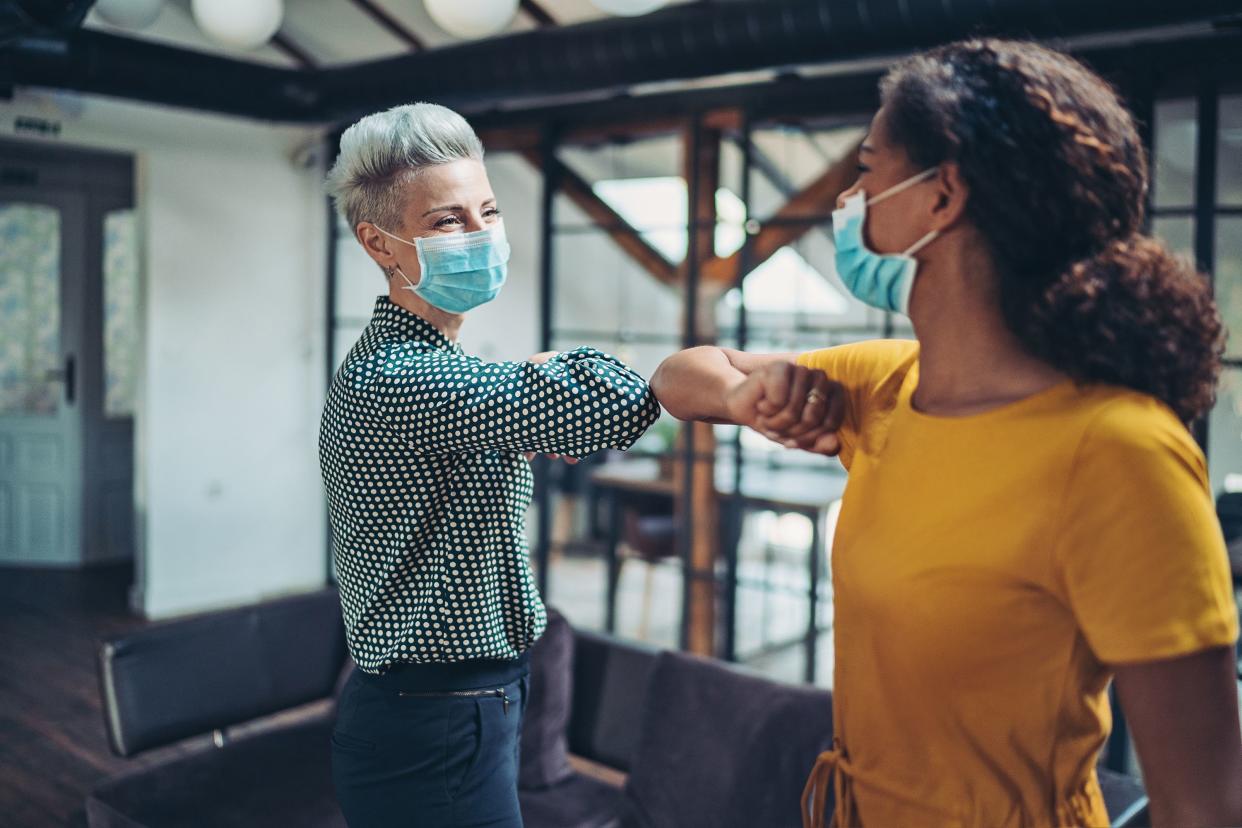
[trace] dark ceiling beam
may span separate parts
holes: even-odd
[[[93,0],[4,0],[0,5],[0,43],[9,38],[42,28],[56,30],[69,30],[80,26],[93,4]]]
[[[270,45],[290,58],[303,69],[314,69],[318,67],[318,62],[302,47],[283,32],[278,32],[270,39]]]
[[[373,0],[351,0],[353,4],[367,14],[376,22],[415,51],[424,51],[426,47],[422,40],[388,12],[382,8]]]
[[[680,133],[685,129],[686,119],[684,106],[680,111],[656,118],[631,119],[617,125],[595,125],[584,123],[576,125],[570,118],[558,133],[560,142],[577,146],[601,145],[643,137]],[[504,126],[492,128],[476,123],[476,129],[487,151],[514,151],[539,150],[543,141],[543,127],[538,121],[520,126]],[[735,135],[741,121],[741,112],[735,108],[701,110],[699,117],[705,128],[732,131]]]
[[[774,80],[704,88],[694,88],[642,95],[616,95],[598,100],[514,108],[463,109],[478,132],[496,136],[537,134],[551,124],[565,135],[565,143],[597,143],[630,139],[632,124],[646,132],[645,126],[662,127],[666,119],[684,118],[689,114],[713,110],[746,109],[757,130],[770,120],[824,128],[865,125],[879,105],[878,84],[884,67],[870,67],[836,75],[803,78],[787,75]],[[1218,36],[1156,42],[1126,43],[1072,50],[1076,56],[1121,87],[1136,74],[1154,75],[1175,85],[1162,88],[1170,94],[1194,95],[1197,77],[1206,72],[1242,83],[1242,65],[1236,57],[1242,53],[1242,35],[1224,30]],[[503,150],[505,141],[500,140],[496,149]],[[723,130],[738,129],[723,124]]]
[[[900,54],[977,32],[1057,37],[1198,21],[1237,13],[1238,0],[942,0],[916,3],[903,0],[748,0],[741,2],[674,5],[641,17],[604,19],[570,26],[543,28],[435,49],[435,54],[404,56],[340,69],[324,76],[321,88],[326,105],[351,117],[409,99],[412,90],[427,90],[438,102],[462,110],[503,102],[510,108],[540,98],[622,89],[637,84],[714,76],[727,73]],[[455,67],[446,80],[444,66]]]
[[[538,26],[542,27],[557,26],[557,21],[535,0],[520,0],[520,8],[528,14],[535,21]]]
[[[322,101],[315,82],[318,73],[242,61],[93,30],[80,29],[66,34],[21,37],[0,51],[0,87],[19,85],[64,89],[267,120],[284,121],[322,121]]]
[[[717,76],[723,73],[804,64],[836,64],[902,53],[969,33],[987,32],[1056,37],[1237,17],[1238,0],[945,0],[917,4],[901,0],[745,0],[737,2],[673,6],[640,18],[613,18],[569,26],[544,28],[361,64],[307,71],[277,68],[174,48],[91,30],[26,34],[0,49],[0,87],[39,86],[95,93],[271,120],[345,121],[416,98],[435,101],[476,117],[497,110],[490,126],[513,123],[541,103],[555,113],[574,109],[564,96],[616,97],[637,83]],[[759,111],[781,98],[805,98],[812,109],[841,111],[839,99],[807,98],[808,89],[836,90],[852,76],[876,71],[874,66],[835,77],[802,79],[787,72],[782,79],[729,88],[690,90],[675,101],[684,116],[687,107],[742,105],[742,96]],[[1223,31],[1216,37],[1146,48],[1200,65],[1209,57],[1229,69],[1237,68],[1238,33]],[[617,102],[650,118],[664,96],[642,95]],[[1145,47],[1125,43],[1102,49],[1129,61]],[[375,7],[371,0],[353,0],[357,4]],[[1089,59],[1100,47],[1080,52]]]
[[[762,223],[761,228],[752,241],[747,261],[750,270],[741,276],[748,275],[768,260],[783,247],[793,243],[818,225],[824,223],[835,206],[837,197],[852,185],[857,177],[858,152],[861,141],[833,163],[817,178],[792,196],[773,216]],[[706,259],[700,271],[704,283],[737,284],[742,261],[741,250],[727,257]]]

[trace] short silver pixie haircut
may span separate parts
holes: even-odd
[[[337,160],[327,175],[326,188],[352,231],[360,222],[368,221],[393,232],[401,225],[404,211],[404,186],[424,168],[467,159],[482,161],[484,153],[481,141],[464,118],[448,108],[430,103],[416,103],[399,106],[361,118],[343,133]]]

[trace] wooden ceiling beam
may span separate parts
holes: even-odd
[[[283,32],[279,31],[269,41],[270,45],[290,58],[302,69],[314,69],[318,67],[318,62],[304,49]]]
[[[760,230],[751,240],[748,264],[751,272],[760,266],[783,247],[793,243],[820,224],[835,207],[837,197],[852,185],[857,176],[858,151],[861,141],[833,163],[816,179],[790,198],[782,208],[762,225]],[[702,266],[701,277],[704,282],[737,284],[741,262],[741,249],[728,257],[710,259]]]
[[[353,4],[368,15],[377,23],[412,49],[421,52],[427,48],[422,40],[388,12],[372,0],[351,0]]]
[[[702,115],[702,122],[705,128],[723,132],[739,132],[742,128],[743,115],[741,110],[736,108],[710,110]]]
[[[749,272],[759,267],[783,247],[795,242],[811,230],[819,228],[834,207],[838,195],[852,185],[857,175],[858,143],[816,178],[789,198],[783,207],[765,222],[750,241]],[[671,286],[681,285],[685,275],[685,261],[674,265],[642,238],[641,234],[593,191],[590,184],[564,165],[560,164],[561,190],[645,270],[662,283]],[[714,256],[715,222],[714,196],[718,186],[720,131],[709,127],[710,123],[725,124],[725,120],[705,121],[703,130],[707,139],[700,151],[700,198],[697,240],[701,284],[706,287],[723,288],[737,284],[741,265],[741,249],[726,258]],[[481,136],[488,151],[517,151],[537,168],[543,169],[542,155],[538,147],[542,135],[538,128],[483,131]],[[566,142],[576,133],[565,133]],[[684,130],[686,122],[682,119],[680,128]]]
[[[672,286],[676,284],[677,275],[676,270],[661,253],[642,238],[640,233],[617,212],[594,192],[589,183],[554,157],[550,162],[559,165],[555,172],[560,191],[564,194],[595,223],[633,260],[661,283]],[[544,158],[538,150],[524,150],[520,153],[532,165],[548,174]]]
[[[639,122],[628,122],[621,124],[588,124],[566,128],[559,133],[559,142],[564,145],[593,145],[627,141],[665,134],[680,134],[686,123],[685,115],[656,118]],[[542,140],[542,128],[532,125],[480,130],[479,136],[490,151],[520,151],[540,148]],[[703,127],[724,131],[736,131],[740,128],[741,112],[735,109],[720,109],[705,113],[702,117]]]
[[[556,20],[535,0],[520,0],[520,8],[533,18],[539,27],[549,27],[558,25]]]
[[[484,147],[487,152],[515,152],[524,153],[530,151],[538,152],[543,140],[543,128],[536,126],[524,127],[518,127],[487,129],[479,130],[478,135]]]

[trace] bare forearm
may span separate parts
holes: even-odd
[[[1152,796],[1150,804],[1150,824],[1155,828],[1189,828],[1195,826],[1203,826],[1242,825],[1242,804],[1236,791],[1238,785],[1236,776],[1223,781],[1219,786],[1204,795],[1203,799],[1194,800],[1184,799],[1178,802],[1158,794]]]
[[[1230,646],[1151,663],[1114,666],[1120,698],[1133,731],[1150,799],[1152,826],[1193,826],[1242,825],[1242,726],[1239,722],[1235,676],[1236,664],[1234,648]]]
[[[665,410],[680,420],[703,420],[717,422],[732,422],[725,402],[729,391],[744,381],[747,376],[733,366],[725,352],[717,347],[705,346],[678,352],[664,360],[650,379],[650,387]]]
[[[1205,757],[1197,762],[1203,766],[1192,769],[1193,778],[1178,784],[1169,784],[1170,780],[1158,777],[1148,780],[1151,825],[1160,828],[1230,825],[1242,825],[1242,758],[1236,739],[1230,740],[1227,735],[1219,741],[1233,741],[1233,749],[1220,751],[1220,755]],[[1151,751],[1145,756],[1140,756],[1146,769],[1150,764]],[[1230,723],[1226,722],[1220,726],[1225,731]]]

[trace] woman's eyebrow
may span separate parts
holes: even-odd
[[[444,211],[461,211],[465,208],[459,204],[453,204],[451,205],[446,205],[433,208],[425,212],[422,217],[425,217],[433,213]],[[482,202],[482,207],[496,202],[496,198],[492,197]]]

